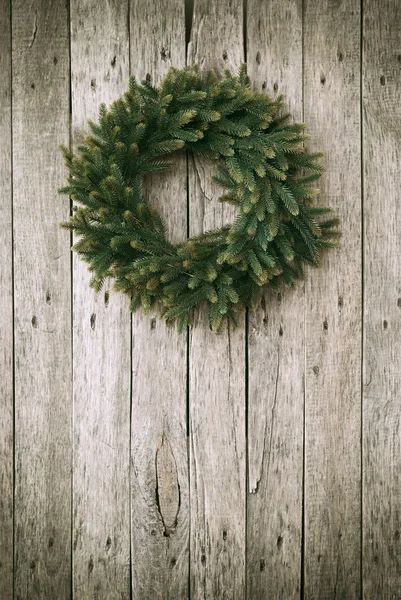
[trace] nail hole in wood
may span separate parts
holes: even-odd
[[[160,55],[162,60],[165,61],[170,58],[170,51],[167,49],[163,47],[162,47]]]
[[[328,329],[328,323],[327,318],[326,318],[323,323],[323,328],[326,332]]]
[[[338,58],[339,62],[342,62],[344,57],[342,52],[340,51],[338,51]]]
[[[319,373],[319,368],[318,366],[314,366],[313,369],[313,373],[317,376]]]
[[[175,566],[177,562],[177,560],[174,556],[171,560],[171,566]]]
[[[92,573],[94,566],[93,557],[91,556],[88,563],[88,569],[89,573]]]
[[[226,61],[227,61],[228,57],[227,51],[225,49],[222,54],[223,60]]]
[[[109,293],[107,290],[104,295],[104,301],[106,308],[109,304]]]
[[[51,548],[53,547],[54,543],[54,538],[52,537],[50,537],[48,543],[48,547]]]
[[[260,572],[263,572],[265,568],[265,561],[266,560],[262,559],[261,558],[259,566],[260,568]]]
[[[383,327],[385,330],[386,328],[387,330],[388,324],[387,320],[383,320]]]
[[[111,65],[114,69],[116,62],[116,56],[113,56],[112,60],[111,61]]]
[[[277,541],[277,548],[280,549],[281,549],[281,548],[283,544],[283,538],[282,536],[278,536]]]
[[[326,78],[324,74],[321,74],[320,79],[321,84],[324,85],[325,85],[326,81]]]
[[[282,325],[280,325],[279,332],[279,336],[283,336],[283,329]]]
[[[51,295],[49,291],[47,291],[46,294],[46,303],[50,305],[51,303]]]
[[[273,86],[273,90],[276,94],[278,90],[278,85],[276,81]]]
[[[156,320],[157,319],[153,318],[152,317],[150,325],[151,329],[152,330],[156,328]]]
[[[54,66],[55,65],[57,65],[58,61],[57,57],[55,56],[53,59]]]
[[[206,563],[206,556],[207,555],[203,554],[201,556],[201,561],[202,565],[205,565]]]
[[[33,82],[31,85],[32,90],[33,89],[35,89],[35,85]]]
[[[96,314],[93,313],[90,318],[90,325],[92,330],[95,330],[96,324]]]
[[[33,571],[36,567],[36,564],[35,560],[32,560],[30,563],[30,567]]]
[[[258,51],[256,55],[256,63],[259,65],[261,62],[261,55],[259,51]]]
[[[150,83],[151,81],[151,74],[149,73],[147,73],[145,78],[146,82]]]
[[[223,530],[223,541],[226,541],[227,539],[227,531],[225,530]]]
[[[31,322],[33,327],[36,328],[38,327],[38,323],[37,318],[36,316],[33,316]]]
[[[106,550],[109,550],[111,546],[112,543],[111,538],[112,537],[108,536],[106,542]]]
[[[262,90],[266,90],[267,86],[267,82],[265,80],[262,85]]]
[[[92,90],[95,90],[96,88],[96,79],[92,78],[94,79],[91,79],[91,81],[90,85]]]
[[[384,75],[383,74],[380,78],[380,84],[383,86],[385,86],[386,82],[386,79]]]
[[[342,308],[343,306],[343,298],[344,297],[340,296],[338,298],[338,304],[339,308]]]

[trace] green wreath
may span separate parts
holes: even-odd
[[[131,299],[131,311],[140,306],[146,313],[157,305],[168,325],[177,322],[180,332],[189,324],[193,308],[205,301],[208,305],[211,329],[218,331],[226,318],[236,322],[236,314],[246,307],[255,307],[260,300],[263,287],[267,285],[278,291],[282,283],[291,286],[303,275],[303,264],[319,265],[322,249],[335,246],[333,239],[338,235],[336,218],[318,220],[332,209],[313,205],[318,190],[311,186],[321,175],[323,170],[318,161],[321,154],[305,152],[304,124],[289,123],[289,115],[282,115],[282,97],[274,101],[264,94],[252,92],[245,67],[241,67],[238,78],[228,71],[220,78],[213,70],[202,76],[195,65],[181,70],[171,68],[158,89],[145,82],[140,85],[131,77],[128,92],[112,104],[109,111],[102,103],[98,123],[88,122],[92,133],[77,150],[77,155],[62,147],[69,174],[68,183],[60,192],[68,194],[78,203],[69,222],[61,224],[81,237],[73,247],[90,266],[92,287],[99,292],[106,277],[115,278],[115,290],[126,293]],[[218,173],[214,178],[225,190],[219,201],[235,204],[239,212],[233,223],[175,244],[169,242],[165,224],[157,211],[147,203],[142,190],[143,175],[170,168],[164,156],[182,150],[217,161]]]

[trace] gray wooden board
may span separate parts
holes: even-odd
[[[13,129],[13,182],[15,331],[15,600],[54,598],[61,600],[70,598],[71,468],[71,372],[70,255],[68,234],[60,230],[58,223],[69,216],[69,199],[58,195],[57,190],[63,183],[64,170],[62,157],[58,149],[60,143],[69,144],[69,84],[68,17],[64,1],[35,0],[29,3],[14,1],[12,9],[13,43],[12,47],[13,91],[12,125]]]
[[[12,214],[11,131],[11,46],[10,9],[8,0],[0,0],[0,72],[2,76],[0,80],[0,186],[2,197],[0,205],[0,296],[2,300],[2,309],[0,313],[0,336],[2,343],[2,350],[0,354],[0,546],[2,550],[0,558],[0,599],[11,600],[13,593],[12,573],[13,563],[13,283],[12,260],[13,255],[12,244]]]
[[[191,560],[191,598],[241,599],[245,593],[245,335],[244,317],[240,318],[239,327],[225,326],[220,336],[210,332],[206,311],[202,309],[196,313],[190,335],[189,363],[190,423]],[[188,62],[197,62],[203,72],[209,68],[238,70],[243,60],[243,20],[242,3],[225,0],[213,3],[203,0],[195,1],[190,44],[188,48]],[[189,159],[190,236],[232,221],[234,217],[233,207],[216,203],[221,192],[211,179],[214,165],[207,161]]]
[[[305,449],[305,581],[304,598],[311,599],[358,598],[360,593],[361,453],[361,237],[360,114],[360,0],[306,0],[304,8],[304,118],[312,138],[309,148],[325,152],[323,164],[327,167],[321,185],[320,203],[332,206],[341,220],[342,236],[339,249],[324,254],[321,270],[310,270],[306,282],[306,325],[305,338],[306,350]]]
[[[73,587],[75,599],[102,598],[121,600],[130,598],[130,512],[129,489],[130,467],[130,317],[127,298],[112,291],[112,282],[108,282],[97,296],[89,287],[90,275],[87,271],[87,265],[74,256],[73,299],[74,439],[73,482]],[[75,1],[71,3],[72,132],[74,148],[89,131],[85,121],[98,118],[99,103],[104,102],[108,105],[127,89],[129,72],[129,51],[128,2],[110,1],[100,9],[95,0]]]
[[[367,599],[398,599],[401,595],[401,406],[401,378],[400,365],[401,343],[401,215],[400,207],[401,117],[400,101],[401,81],[401,5],[395,0],[388,0],[378,3],[368,0],[364,5],[363,42],[363,95],[364,117],[363,128],[364,186],[364,344],[363,463],[363,597]]]
[[[132,586],[134,599],[163,598],[177,600],[188,597],[189,547],[189,499],[186,416],[187,335],[180,336],[175,328],[168,328],[154,313],[144,316],[140,309],[133,316],[132,347],[132,441],[131,454],[132,466],[131,489],[132,547]],[[171,1],[167,5],[161,0],[136,0],[131,7],[131,72],[140,81],[148,77],[157,86],[170,66],[181,68],[185,66],[185,27],[184,4],[178,0]],[[170,241],[178,242],[186,238],[187,221],[186,157],[180,155],[172,157],[173,166],[168,172],[145,178],[144,193],[149,203],[157,209],[166,221]]]
[[[301,581],[302,491],[303,463],[304,371],[304,286],[300,281],[295,290],[283,289],[281,294],[266,291],[259,308],[249,312],[248,346],[249,382],[248,411],[248,490],[247,515],[247,569],[248,597],[290,600],[299,598]],[[272,97],[278,94],[285,94],[285,111],[291,111],[296,121],[302,121],[302,2],[298,0],[283,3],[249,0],[247,7],[247,55],[248,73],[255,90],[264,91]]]

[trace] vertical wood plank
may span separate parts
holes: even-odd
[[[401,5],[395,0],[388,0],[378,3],[368,0],[363,3],[364,11],[363,36],[363,95],[364,117],[363,129],[364,179],[364,361],[363,468],[364,475],[363,516],[363,597],[367,599],[399,599],[401,592],[401,513],[400,509],[401,487],[401,415],[400,411],[401,389],[400,357],[401,349],[401,257],[400,162],[401,111],[399,101],[401,90]]]
[[[189,500],[186,419],[187,336],[178,334],[175,328],[167,328],[164,322],[152,315],[144,316],[140,310],[133,314],[132,359],[132,441],[131,454],[132,466],[131,517],[132,521],[133,595],[135,599],[161,598],[180,600],[188,597],[189,541]],[[134,0],[131,10],[131,70],[139,82],[149,76],[153,84],[158,85],[171,65],[177,68],[185,67],[185,25],[184,2],[173,0],[167,4],[161,0]],[[177,242],[185,239],[187,226],[186,156],[174,156],[173,166],[168,172],[146,178],[144,185],[145,198],[163,215],[167,225],[170,239]]]
[[[243,317],[237,329],[227,325],[219,336],[210,332],[206,312],[201,309],[196,313],[190,336],[190,449],[191,533],[190,566],[191,570],[191,598],[241,599],[245,594],[245,328]],[[235,72],[243,61],[243,16],[242,3],[225,0],[218,3],[199,0],[194,3],[191,39],[188,49],[188,60],[199,64],[201,70],[216,68],[221,73],[225,67]],[[189,159],[190,235],[194,235],[232,221],[234,217],[233,207],[215,201],[221,193],[211,179],[215,166],[210,161]]]
[[[360,100],[360,0],[305,0],[304,12],[304,119],[312,136],[311,149],[324,151],[324,164],[327,170],[322,180],[320,202],[332,206],[341,220],[342,236],[339,249],[324,254],[321,270],[310,272],[306,284],[306,341],[305,486],[305,582],[304,597],[322,600],[338,598],[358,598],[360,593],[361,449],[360,445],[361,427],[361,193]]]
[[[108,282],[98,296],[88,287],[90,276],[84,263],[74,256],[73,300],[74,438],[73,513],[73,586],[75,599],[102,598],[121,600],[130,598],[129,448],[130,428],[130,316],[127,300],[111,290],[112,282]],[[127,89],[129,72],[128,2],[111,1],[103,4],[101,10],[95,0],[73,1],[71,3],[71,36],[72,113],[73,145],[77,145],[88,130],[87,119],[97,119],[100,102],[104,102],[108,105]]]
[[[290,600],[299,598],[301,583],[302,494],[303,468],[304,362],[304,288],[299,284],[294,290],[284,289],[282,295],[266,291],[259,308],[249,312],[248,342],[249,388],[248,411],[248,486],[247,519],[247,585],[249,598],[263,598],[276,599]],[[265,91],[270,95],[285,94],[286,107],[297,122],[302,121],[302,0],[288,0],[281,2],[263,2],[247,0],[247,53],[248,73],[256,91]]]
[[[13,565],[13,277],[12,258],[13,254],[12,239],[12,164],[11,155],[12,151],[11,140],[11,50],[10,5],[9,0],[0,0],[0,72],[2,76],[0,80],[0,188],[2,192],[2,200],[0,204],[0,265],[0,296],[2,300],[2,308],[0,312],[0,332],[2,343],[2,351],[0,355],[0,519],[0,545],[2,549],[0,561],[0,597],[4,600],[11,600],[13,595],[12,569]]]
[[[60,198],[56,190],[62,185],[64,176],[63,160],[58,149],[60,143],[69,144],[69,67],[67,10],[64,1],[36,0],[29,3],[15,0],[12,7],[13,129],[13,173],[15,338],[15,599],[54,598],[61,600],[70,599],[71,487],[71,332],[70,309],[70,255],[68,234],[60,230],[58,223],[69,215],[69,198]]]

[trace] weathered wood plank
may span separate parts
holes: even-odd
[[[145,316],[138,310],[133,316],[132,359],[132,438],[131,458],[132,462],[131,493],[133,598],[137,599],[160,598],[179,600],[188,597],[189,543],[189,501],[186,414],[187,335],[178,335],[177,330],[167,328],[164,322],[151,315]],[[179,0],[166,3],[161,0],[134,0],[131,11],[131,71],[140,81],[150,76],[153,83],[158,85],[170,66],[181,68],[185,66],[185,25],[184,4]],[[149,202],[158,209],[167,223],[170,239],[177,242],[186,238],[187,223],[186,156],[176,156],[173,161],[174,165],[169,172],[146,178],[144,192]]]
[[[245,341],[244,318],[235,331],[231,326],[225,326],[221,336],[210,332],[206,313],[201,309],[195,316],[193,328],[190,333],[190,449],[191,531],[191,598],[241,599],[245,594]],[[200,0],[195,2],[191,38],[188,50],[188,60],[199,64],[201,69],[216,68],[221,72],[225,67],[237,72],[243,59],[243,18],[242,3],[225,0],[218,3]],[[234,217],[233,207],[216,203],[220,190],[211,180],[215,167],[210,161],[192,160],[189,165],[190,236],[232,221]]]
[[[249,312],[248,344],[249,384],[248,415],[248,486],[247,519],[247,578],[248,598],[263,598],[276,599],[299,599],[301,578],[304,384],[304,290],[301,284],[294,290],[284,289],[282,296],[267,291],[258,310]],[[248,0],[247,11],[247,54],[248,72],[255,89],[267,91],[270,95],[285,93],[286,109],[291,111],[296,121],[302,121],[302,0],[291,0],[284,2],[263,2]]]
[[[70,267],[70,245],[68,235],[60,230],[58,223],[69,216],[69,200],[56,194],[64,179],[63,159],[58,149],[60,143],[69,144],[69,80],[68,17],[64,1],[34,0],[29,3],[15,0],[12,7],[13,131],[13,178],[15,331],[15,599],[70,598],[71,487],[71,372]]]
[[[304,118],[312,137],[310,148],[323,151],[326,172],[322,180],[319,202],[333,207],[341,220],[342,236],[339,249],[325,254],[320,271],[309,271],[306,283],[306,327],[305,482],[305,582],[304,597],[313,599],[358,598],[360,593],[361,449],[361,256],[360,95],[360,0],[306,0],[304,8]]]
[[[130,317],[127,300],[111,290],[112,282],[107,283],[102,292],[96,295],[88,286],[90,276],[86,265],[74,257],[73,297],[74,441],[73,510],[73,580],[74,598],[83,600],[89,598],[128,599],[130,595],[129,486],[130,392]],[[77,144],[88,129],[86,123],[89,118],[96,119],[100,102],[109,103],[127,90],[129,71],[128,3],[115,0],[102,5],[102,10],[94,0],[71,2],[71,34],[72,112],[73,144]]]
[[[364,355],[363,472],[364,476],[363,515],[363,597],[367,599],[399,599],[401,592],[401,514],[400,509],[401,487],[401,418],[400,414],[401,386],[400,360],[401,346],[401,216],[400,208],[401,112],[399,99],[401,92],[401,5],[395,0],[388,0],[378,3],[368,0],[364,4],[363,43],[363,97],[364,115],[363,132],[364,178]]]
[[[13,592],[12,570],[13,566],[13,276],[12,259],[13,255],[12,238],[12,207],[11,112],[11,41],[10,4],[8,0],[0,0],[0,72],[2,76],[0,80],[0,188],[2,192],[2,200],[0,204],[0,265],[0,296],[2,300],[2,308],[0,312],[0,334],[2,342],[2,351],[0,355],[0,511],[0,546],[2,550],[0,558],[0,597],[4,600],[12,600]]]

